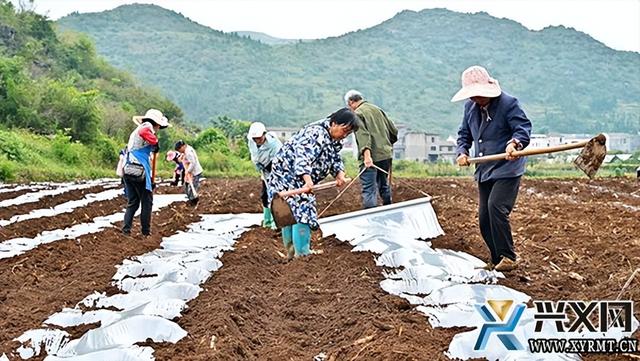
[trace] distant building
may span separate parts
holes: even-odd
[[[607,133],[607,142],[606,146],[608,151],[621,151],[626,153],[630,153],[635,151],[640,148],[640,136],[638,135],[623,133]]]
[[[562,135],[557,135],[535,134],[531,134],[530,139],[530,143],[528,147],[534,148],[538,148],[549,147],[558,145],[563,144],[564,138]]]
[[[449,137],[444,141],[439,134],[413,130],[404,125],[398,125],[399,134],[398,135],[398,141],[394,146],[394,159],[399,159],[410,160],[420,162],[431,162],[442,161],[453,162],[455,159],[455,152],[456,146],[454,137]]]
[[[623,162],[627,161],[631,159],[633,155],[631,154],[610,154],[606,155],[603,161],[605,163],[616,163]]]
[[[285,142],[299,131],[301,128],[276,127],[267,127],[268,131],[273,132],[283,143]]]
[[[549,135],[543,134],[532,134],[529,147],[535,148],[556,146],[557,145],[575,143],[591,139],[594,136],[590,134],[553,134]],[[625,133],[611,133],[606,134],[607,140],[606,146],[608,151],[621,151],[627,153],[631,153],[640,149],[640,135],[629,134]],[[569,151],[572,152],[579,152],[580,149]]]

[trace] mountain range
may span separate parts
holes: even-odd
[[[325,39],[306,41],[290,41],[248,33],[225,33],[199,24],[175,12],[153,5],[134,4],[98,13],[73,13],[57,21],[60,32],[71,30],[86,33],[94,39],[98,52],[114,65],[130,71],[150,87],[156,87],[184,109],[187,118],[202,124],[223,115],[242,120],[262,121],[271,126],[298,126],[320,118],[343,106],[343,94],[350,89],[359,89],[367,99],[383,108],[396,122],[409,124],[413,129],[451,134],[455,132],[462,116],[462,103],[450,103],[451,96],[460,88],[460,73],[471,64],[483,65],[499,80],[503,90],[519,98],[537,133],[556,132],[574,133],[619,132],[639,132],[640,125],[640,53],[616,51],[581,32],[560,26],[531,31],[515,21],[493,17],[485,13],[465,14],[442,9],[403,11],[377,26]]]

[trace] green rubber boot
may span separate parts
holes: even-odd
[[[287,251],[287,257],[289,260],[293,258],[295,254],[294,244],[293,243],[292,230],[292,226],[286,226],[282,228],[282,237],[284,246]]]
[[[269,228],[273,230],[277,229],[276,225],[271,212],[270,208],[266,207],[263,207],[263,219],[262,226],[265,228]]]
[[[292,226],[292,233],[293,243],[295,251],[295,256],[297,257],[309,255],[311,253],[310,248],[311,230],[308,224],[297,223]]]

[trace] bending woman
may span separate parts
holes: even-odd
[[[305,127],[285,143],[272,162],[272,171],[267,181],[270,203],[275,195],[283,191],[304,188],[307,192],[285,198],[297,223],[282,229],[283,242],[290,258],[308,255],[310,251],[310,243],[311,231],[319,228],[316,206],[316,199],[312,192],[312,186],[320,182],[330,174],[335,178],[338,186],[344,185],[345,179],[344,165],[339,153],[342,148],[342,140],[358,128],[355,114],[349,108],[342,108],[332,114],[327,118],[311,124]]]

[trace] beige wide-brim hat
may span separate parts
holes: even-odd
[[[500,95],[502,93],[498,80],[490,77],[488,71],[484,68],[480,66],[473,66],[466,69],[463,73],[461,78],[462,88],[452,97],[451,102],[455,102],[477,96],[492,98]]]
[[[168,121],[168,119],[164,116],[162,112],[156,109],[150,109],[142,116],[134,116],[132,119],[136,125],[140,125],[143,121],[143,120],[147,119],[151,120],[162,128],[166,128],[171,126]]]

